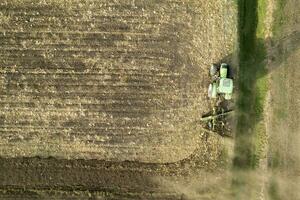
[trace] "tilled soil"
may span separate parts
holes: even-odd
[[[214,169],[219,163],[218,158],[223,148],[219,137],[202,134],[199,125],[195,123],[201,115],[210,110],[211,106],[206,96],[206,89],[209,81],[207,72],[211,63],[218,62],[231,55],[233,51],[236,32],[234,8],[228,1],[108,1],[104,0],[74,1],[59,1],[53,0],[36,2],[32,0],[2,0],[0,4],[0,104],[0,155],[1,179],[0,183],[2,188],[27,188],[52,190],[90,190],[113,191],[121,188],[127,192],[136,191],[152,192],[157,186],[150,181],[153,176],[174,175],[187,175],[200,168]]]
[[[217,62],[232,51],[233,32],[223,30],[226,21],[218,21],[227,12],[221,2],[205,3],[166,1],[158,3],[145,3],[141,1],[108,1],[68,2],[64,4],[53,1],[35,4],[30,1],[4,1],[0,5],[2,19],[1,28],[1,120],[1,155],[8,157],[31,156],[117,160],[137,160],[147,162],[174,162],[187,157],[196,149],[199,132],[189,129],[189,125],[210,109],[206,95],[207,79],[207,68],[212,61]]]

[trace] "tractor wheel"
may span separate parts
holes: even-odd
[[[211,98],[215,99],[217,96],[217,88],[216,83],[212,83],[209,85],[208,92],[208,97]]]
[[[217,74],[218,70],[218,66],[214,64],[212,64],[210,70],[210,76],[215,76]]]

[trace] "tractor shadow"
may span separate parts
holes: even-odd
[[[271,71],[277,68],[289,57],[296,51],[300,49],[300,31],[295,30],[289,34],[284,36],[284,37],[277,39],[277,40],[273,38],[267,38],[265,42],[266,43],[270,44],[270,48],[267,53],[268,53],[267,57],[268,61],[268,71]]]

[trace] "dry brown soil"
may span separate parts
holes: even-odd
[[[0,78],[1,88],[1,116],[0,155],[7,157],[32,156],[68,158],[99,159],[120,161],[133,160],[148,162],[174,162],[185,158],[192,154],[201,143],[198,130],[190,127],[199,117],[210,109],[209,101],[206,97],[206,89],[208,82],[207,69],[212,62],[217,62],[233,52],[234,29],[223,30],[232,19],[221,21],[221,17],[226,16],[228,4],[218,0],[211,3],[185,1],[170,1],[146,3],[142,1],[86,1],[68,1],[64,3],[54,0],[35,4],[30,1],[2,1],[0,5],[2,19],[1,26],[1,74]]]

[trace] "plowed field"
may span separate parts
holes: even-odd
[[[205,92],[209,82],[208,71],[210,64],[225,60],[230,63],[236,39],[236,12],[232,2],[220,0],[212,1],[167,1],[117,0],[113,1],[49,0],[44,1],[24,0],[1,0],[0,5],[0,138],[1,173],[0,185],[4,188],[15,188],[24,187],[36,189],[62,189],[103,190],[109,188],[124,188],[139,192],[143,188],[157,188],[147,179],[155,175],[187,174],[190,169],[214,166],[218,165],[218,157],[223,147],[220,137],[204,134],[201,130],[201,125],[195,122],[212,108]]]

